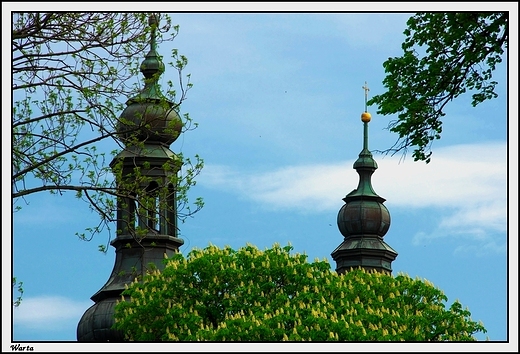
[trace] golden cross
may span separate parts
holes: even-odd
[[[368,86],[366,81],[365,80],[365,85],[361,87],[364,89],[365,93],[365,112],[367,109],[367,103],[368,91],[370,91],[370,90]]]

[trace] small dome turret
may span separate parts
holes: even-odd
[[[337,218],[338,229],[344,237],[344,241],[330,254],[337,263],[337,272],[342,273],[354,268],[361,267],[389,273],[391,272],[391,262],[396,258],[397,254],[391,247],[384,242],[383,238],[389,229],[390,225],[390,214],[384,203],[385,199],[376,194],[372,187],[371,176],[378,167],[368,147],[368,124],[372,117],[367,111],[367,96],[368,88],[365,81],[365,110],[361,117],[364,128],[363,148],[353,166],[359,176],[359,182],[357,188],[342,198],[345,203],[340,209]]]

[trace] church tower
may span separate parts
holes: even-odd
[[[118,136],[125,146],[110,164],[116,178],[119,197],[117,201],[117,236],[111,243],[116,253],[115,264],[107,283],[90,298],[96,303],[86,310],[77,327],[77,340],[91,342],[124,341],[123,334],[111,328],[114,323],[115,306],[127,284],[146,273],[151,267],[164,268],[163,259],[176,253],[184,241],[177,237],[177,221],[176,200],[177,176],[182,161],[168,148],[182,132],[182,122],[176,111],[174,103],[167,100],[160,91],[158,79],[165,69],[164,65],[156,51],[156,30],[159,21],[153,15],[148,19],[151,30],[150,50],[141,65],[140,69],[145,78],[145,84],[140,93],[126,102],[127,106],[121,115],[117,130]]]
[[[364,131],[363,148],[353,166],[359,176],[358,187],[343,198],[344,204],[339,211],[337,218],[338,227],[345,240],[332,252],[331,256],[337,264],[336,270],[339,274],[347,272],[352,269],[361,268],[368,270],[374,270],[391,274],[392,270],[391,263],[397,256],[397,252],[390,247],[383,239],[390,226],[390,214],[384,203],[385,199],[377,195],[372,187],[371,176],[378,167],[368,148],[368,124],[372,117],[367,111],[367,98],[369,90],[365,81],[363,88],[365,92],[365,111],[361,115]]]

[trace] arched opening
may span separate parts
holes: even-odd
[[[148,229],[150,231],[160,232],[159,227],[159,221],[160,217],[158,207],[158,194],[159,186],[156,181],[152,181],[146,188],[143,196],[141,200],[144,215],[141,216],[141,223],[140,227]]]
[[[166,218],[165,223],[165,233],[174,237],[177,237],[177,215],[176,194],[176,190],[173,184],[168,184],[168,194],[166,198],[166,209],[167,209],[165,214]]]

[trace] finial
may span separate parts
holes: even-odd
[[[367,110],[367,103],[368,91],[370,91],[369,87],[368,86],[366,81],[365,80],[365,85],[361,87],[364,89],[365,93],[365,113]]]
[[[156,29],[159,24],[159,19],[157,14],[151,14],[148,19],[148,23],[151,28],[150,39],[150,50],[141,65],[141,71],[147,80],[157,81],[159,75],[163,73],[165,68],[156,51]]]
[[[148,19],[148,23],[151,28],[151,36],[150,49],[153,51],[157,50],[156,49],[156,28],[159,26],[159,22],[158,15],[155,14],[151,14]]]
[[[151,14],[148,19],[148,23],[150,27],[150,50],[141,64],[140,69],[141,72],[145,78],[145,86],[141,92],[135,97],[130,100],[133,100],[165,100],[164,96],[160,91],[158,84],[159,77],[165,70],[165,66],[156,50],[156,30],[159,25],[159,14]]]
[[[362,114],[361,116],[361,120],[365,123],[366,123],[370,122],[371,118],[370,112],[369,114],[367,111],[367,107],[368,91],[370,91],[366,81],[365,80],[365,85],[361,87],[364,89],[365,93],[365,110]]]

